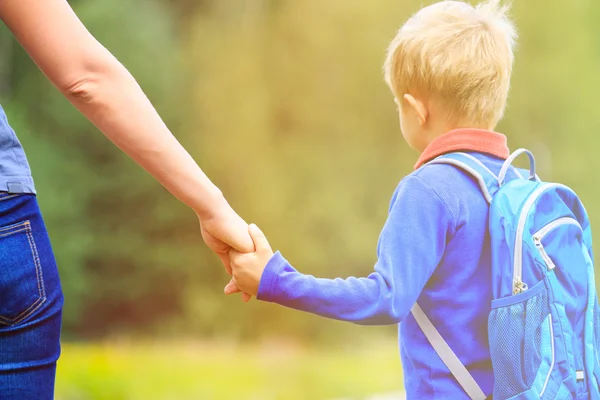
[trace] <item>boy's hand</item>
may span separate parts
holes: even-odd
[[[223,211],[218,213],[212,218],[203,220],[199,215],[202,236],[207,246],[217,254],[223,263],[228,274],[232,276],[231,264],[229,258],[229,250],[234,248],[242,252],[250,252],[254,251],[254,245],[248,231],[248,225],[229,207],[224,207]],[[251,296],[246,293],[242,293],[242,299],[246,302],[250,300]],[[232,289],[237,288],[232,279],[228,285]],[[238,293],[242,291],[236,290],[231,293]]]
[[[261,278],[266,265],[273,255],[273,252],[265,236],[259,228],[255,225],[251,224],[248,229],[256,250],[251,253],[241,253],[233,249],[229,250],[229,255],[233,278],[231,282],[225,287],[225,294],[237,293],[236,286],[240,290],[251,295],[257,294]]]

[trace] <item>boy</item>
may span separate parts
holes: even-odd
[[[249,254],[230,252],[234,281],[241,290],[264,300],[327,317],[366,325],[398,323],[406,391],[409,399],[460,399],[468,396],[433,349],[410,311],[416,301],[486,395],[492,393],[493,377],[487,335],[487,320],[492,299],[489,238],[487,223],[489,207],[476,181],[464,171],[449,165],[424,165],[441,154],[458,151],[468,152],[496,174],[509,154],[505,136],[492,131],[503,115],[508,95],[516,32],[499,0],[489,0],[475,7],[461,1],[443,1],[422,9],[404,24],[390,46],[385,64],[385,77],[399,107],[401,131],[408,144],[421,153],[414,171],[400,182],[392,198],[388,217],[378,242],[378,259],[373,272],[367,278],[320,279],[297,272],[279,252],[274,254],[261,231],[252,224],[249,229],[257,250]],[[234,291],[231,284],[226,287],[226,294]]]

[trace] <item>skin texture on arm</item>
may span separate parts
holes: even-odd
[[[229,205],[220,191],[201,170],[193,159],[171,133],[133,77],[119,61],[90,34],[65,0],[0,0],[0,18],[9,28],[40,69],[68,100],[117,146],[151,174],[176,197],[189,206],[197,213],[201,224],[203,238],[209,247],[219,255],[229,273],[231,273],[228,251],[232,247],[243,252],[253,251],[254,247],[245,222]]]

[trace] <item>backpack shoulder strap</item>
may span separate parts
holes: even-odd
[[[414,318],[435,351],[463,389],[472,400],[485,400],[487,397],[482,390],[473,377],[462,363],[458,357],[449,346],[436,328],[416,302],[411,311]]]
[[[477,181],[486,200],[491,203],[492,197],[498,190],[500,186],[498,176],[495,174],[479,160],[473,156],[469,154],[461,152],[456,152],[443,155],[438,157],[426,164],[446,164],[453,165],[463,170],[473,176]]]

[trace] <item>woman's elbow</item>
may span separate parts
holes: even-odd
[[[59,89],[67,99],[75,103],[83,103],[83,104],[95,102],[101,95],[112,87],[119,87],[119,82],[123,81],[126,71],[116,60],[109,60],[111,59],[89,63],[86,67],[79,69],[75,72],[70,74],[69,78],[58,84]]]
[[[96,96],[97,90],[99,86],[99,78],[91,74],[86,74],[79,77],[70,83],[60,87],[59,89],[65,97],[72,101],[87,103],[91,103]]]

